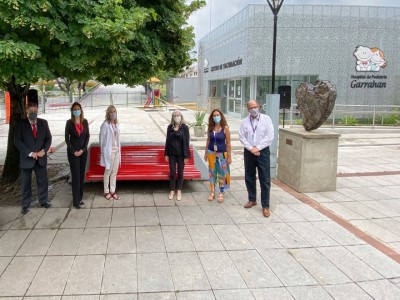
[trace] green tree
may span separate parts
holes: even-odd
[[[71,80],[84,82],[92,78],[105,84],[122,83],[133,85],[143,82],[160,72],[178,73],[192,62],[190,51],[194,45],[192,27],[188,26],[187,21],[191,13],[205,4],[205,0],[193,0],[190,4],[183,0],[31,0],[0,0],[0,71],[1,87],[10,92],[11,102],[11,115],[7,154],[2,176],[2,180],[6,183],[13,182],[18,176],[18,153],[13,142],[14,127],[21,118],[25,118],[25,98],[31,82],[36,82],[41,79],[67,78]]]

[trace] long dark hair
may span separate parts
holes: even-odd
[[[71,119],[74,124],[75,122],[75,116],[73,114],[73,107],[75,106],[79,106],[81,112],[80,119],[80,123],[83,124],[84,115],[82,107],[80,103],[78,102],[74,102],[71,107],[70,109],[71,113]]]
[[[214,126],[215,128],[215,123],[213,119],[213,113],[217,111],[220,114],[221,118],[220,125],[222,129],[224,129],[226,125],[227,127],[227,122],[225,117],[221,110],[217,109],[214,109],[210,114],[209,118],[208,119],[208,132],[214,131],[213,130]]]

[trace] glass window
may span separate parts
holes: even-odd
[[[233,81],[229,81],[229,89],[228,93],[229,97],[233,97],[232,98],[234,97],[234,93],[235,91],[234,86],[235,82]]]
[[[236,80],[235,93],[235,98],[241,98],[241,80]]]

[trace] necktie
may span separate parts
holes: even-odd
[[[33,135],[36,140],[37,137],[37,133],[36,124],[31,124],[33,132]]]

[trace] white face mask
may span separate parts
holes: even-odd
[[[181,116],[174,116],[173,119],[176,124],[180,123],[181,121]]]

